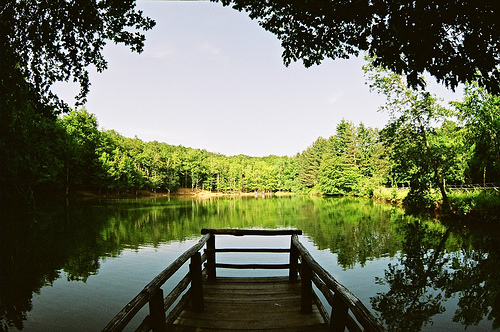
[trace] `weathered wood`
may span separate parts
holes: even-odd
[[[306,263],[311,267],[312,271],[318,275],[318,276],[333,292],[338,293],[359,322],[363,327],[365,331],[385,331],[385,329],[380,325],[369,311],[358,298],[336,280],[322,267],[314,260],[312,256],[299,240],[297,235],[292,235],[292,240],[299,251],[302,258],[302,264]]]
[[[164,299],[164,305],[165,311],[169,310],[170,308],[184,291],[189,285],[191,281],[191,275],[192,274],[188,273],[181,280]]]
[[[316,262],[298,239],[299,230],[246,230],[202,229],[204,236],[196,245],[189,249],[147,285],[106,327],[105,331],[120,331],[142,306],[149,301],[150,305],[150,313],[136,331],[145,331],[152,327],[154,331],[164,330],[165,321],[168,329],[174,331],[192,331],[201,329],[245,331],[251,329],[255,331],[271,330],[278,331],[344,331],[346,327],[352,332],[384,330],[360,301]],[[247,235],[291,235],[290,248],[215,248],[215,234],[242,236]],[[215,252],[258,253],[266,252],[281,253],[290,253],[290,264],[236,264],[216,263]],[[216,267],[239,269],[289,269],[289,277],[239,278],[216,278]],[[186,262],[191,257],[190,272],[174,288],[164,300],[160,286]],[[322,293],[332,308],[330,317],[311,286],[313,282]],[[191,287],[171,311],[170,308],[191,283]],[[301,284],[297,283],[297,271],[300,265]],[[206,243],[207,247],[203,256],[199,252]],[[202,265],[206,260],[206,269],[202,270]],[[168,315],[165,319],[165,311],[170,311]],[[205,285],[202,280],[209,280]]]
[[[358,324],[351,315],[348,315],[347,318],[347,325],[346,325],[349,332],[364,332],[364,331]]]
[[[314,274],[312,280],[316,286],[321,292],[327,301],[330,305],[330,306],[334,306],[335,303],[334,298],[334,294],[318,276]]]
[[[347,324],[348,312],[348,308],[346,304],[337,292],[334,296],[334,304],[332,307],[330,322],[330,327],[333,332],[344,332],[345,328]]]
[[[220,249],[215,249],[215,252],[219,253],[289,253],[291,249],[285,248],[222,248]]]
[[[301,265],[301,314],[309,314],[312,310],[312,271],[309,265],[303,262]]]
[[[170,328],[175,331],[215,330],[234,331],[326,331],[328,326],[315,305],[310,315],[300,315],[300,284],[288,282],[288,277],[247,278],[224,278],[218,277],[216,282],[204,284],[206,310],[202,314],[193,312],[189,306],[185,307],[179,317]]]
[[[334,294],[318,276],[314,274],[313,277],[313,282],[319,290],[320,290],[330,306],[335,307],[335,305]],[[347,325],[349,332],[359,332],[364,331],[356,324],[358,324],[349,314],[347,317]],[[330,321],[330,318],[328,318],[328,321]]]
[[[191,258],[190,270],[191,280],[192,304],[193,310],[196,312],[203,312],[204,310],[203,288],[202,281],[202,276],[201,257],[200,253],[196,252]]]
[[[121,331],[142,307],[149,301],[156,291],[196,252],[200,251],[211,236],[207,234],[200,239],[197,244],[187,250],[173,262],[156,277],[133,299],[113,318],[103,330],[104,331]]]
[[[291,264],[238,264],[220,263],[216,263],[215,266],[220,268],[239,269],[289,269],[290,265]]]
[[[241,236],[248,235],[276,236],[277,235],[301,235],[303,230],[281,229],[274,230],[272,229],[209,229],[203,228],[200,234],[213,234]]]
[[[183,308],[187,307],[191,301],[190,302],[191,294],[189,290],[188,292],[184,294],[178,303],[167,316],[166,320],[167,330],[167,331],[171,331],[172,329],[172,324],[176,321],[183,310]]]
[[[189,285],[191,281],[190,274],[191,273],[187,273],[181,280],[164,299],[164,311],[168,311],[170,308]],[[140,325],[136,330],[136,332],[142,332],[151,330],[151,324],[149,315],[148,314]]]
[[[299,254],[298,250],[294,244],[292,240],[290,243],[290,253],[289,262],[290,266],[289,273],[289,281],[292,282],[296,282],[297,280],[298,268],[298,264]]]
[[[150,315],[150,320],[151,328],[153,332],[164,332],[166,328],[165,312],[163,302],[164,304],[163,296],[163,292],[160,287],[151,298],[149,302]]]
[[[210,237],[207,242],[207,247],[205,251],[205,253],[207,256],[207,262],[206,266],[207,270],[208,278],[209,281],[215,281],[216,277],[216,268],[215,263],[216,265],[215,250],[215,237],[213,234],[207,233]],[[203,229],[202,232],[203,234]]]
[[[313,291],[312,294],[313,298],[313,302],[317,307],[319,311],[325,322],[329,322],[330,321],[330,317],[326,309],[316,293],[316,292]]]

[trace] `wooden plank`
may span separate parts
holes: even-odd
[[[281,229],[275,229],[277,230],[269,229],[208,229],[204,228],[201,230],[201,234],[234,235],[234,236],[255,235],[271,236],[282,235],[301,235],[303,230]]]
[[[196,252],[191,258],[191,263],[189,266],[191,278],[192,305],[194,310],[197,312],[204,312],[203,284],[202,271],[201,260],[201,256],[199,252]]]
[[[256,311],[249,307],[245,312],[237,311],[228,311],[222,312],[219,310],[208,312],[201,315],[190,311],[183,312],[180,317],[176,320],[175,324],[185,326],[197,326],[201,328],[234,329],[263,329],[286,328],[292,328],[302,326],[312,326],[322,324],[317,318],[318,312],[314,312],[309,315],[300,315],[299,311],[287,312],[274,312]]]
[[[215,252],[219,253],[273,253],[289,253],[291,249],[285,248],[222,248],[218,249],[215,249]]]
[[[265,283],[245,284],[229,283],[225,284],[225,288],[221,291],[219,288],[209,284],[204,284],[205,294],[210,294],[211,291],[219,291],[226,292],[224,291],[235,292],[240,291],[247,292],[251,291],[255,293],[262,291],[277,292],[275,291],[289,292],[293,293],[298,292],[298,288],[293,288],[288,285],[274,284],[266,282]]]
[[[316,325],[306,326],[302,326],[291,328],[275,328],[271,330],[269,329],[256,329],[250,330],[253,332],[270,332],[268,331],[277,332],[312,332],[310,331],[319,332],[324,332],[329,331],[321,323]],[[205,328],[182,326],[173,325],[167,330],[174,332],[201,332],[205,331],[214,332],[226,332],[230,331],[234,332],[238,332],[251,331],[245,328],[241,329],[233,329],[229,330],[227,329]]]
[[[238,264],[220,263],[216,263],[215,266],[219,268],[238,269],[289,269],[290,265],[290,264],[287,263],[283,264]]]
[[[312,276],[313,276],[311,268],[309,264],[302,262],[301,277],[301,313],[306,314],[312,312],[312,301],[313,297],[312,294],[313,290],[312,289]]]
[[[217,279],[217,283],[222,282],[226,285],[225,286],[232,283],[244,285],[249,283],[251,284],[264,283],[277,284],[281,284],[285,283],[289,279],[286,277],[281,277],[277,276],[279,277],[218,277]]]
[[[164,307],[163,302],[164,304],[163,297],[163,293],[162,288],[158,289],[149,302],[150,312],[150,316],[149,314],[150,320],[151,328],[153,332],[158,332],[165,331],[166,327],[166,320]]]
[[[290,246],[290,252],[289,261],[290,265],[289,274],[289,281],[291,282],[295,282],[297,281],[298,267],[299,267],[298,262],[299,254],[298,250],[294,244],[292,239]]]
[[[317,306],[313,307],[311,314],[301,315],[300,283],[290,283],[287,277],[239,278],[217,278],[217,282],[208,282],[204,284],[204,291],[205,311],[201,313],[196,313],[187,305],[174,323],[173,331],[275,331],[326,331],[327,326]]]
[[[302,317],[298,314],[292,315],[287,315],[279,316],[275,315],[271,316],[253,317],[250,319],[245,320],[239,319],[211,319],[189,318],[182,316],[174,324],[191,327],[201,327],[201,329],[223,329],[230,330],[243,329],[248,330],[259,329],[270,330],[278,328],[283,329],[287,328],[292,329],[301,326],[303,327],[308,326],[322,325],[315,320]]]
[[[361,332],[358,322],[362,325],[365,331],[383,331],[383,329],[358,298],[339,283],[315,261],[298,239],[298,234],[302,234],[301,230],[203,229],[201,234],[205,234],[199,242],[188,250],[171,264],[146,286],[106,327],[105,331],[121,330],[142,306],[149,301],[152,310],[139,327],[138,332],[152,328],[164,331],[162,324],[157,324],[158,320],[155,316],[166,322],[168,330],[177,331],[324,331],[330,329],[343,331],[345,326],[351,331]],[[215,234],[222,234],[239,236],[248,235],[292,235],[290,248],[226,248],[215,250]],[[290,252],[290,264],[235,264],[215,263],[215,252],[260,253],[264,252],[285,253]],[[227,278],[216,278],[215,267],[231,268],[270,269],[290,269],[289,277]],[[169,277],[193,255],[190,271],[164,300],[160,287]],[[330,317],[312,289],[313,281],[333,308]],[[165,319],[164,314],[190,282],[192,286]],[[301,265],[301,282],[297,282],[297,269]],[[206,243],[208,247],[202,257],[199,252]],[[207,269],[201,271],[201,264],[206,260]],[[192,303],[193,294],[199,295],[197,300]],[[349,310],[354,314],[355,318],[348,314]],[[206,309],[202,310],[204,302]],[[301,264],[296,259],[300,258]],[[156,297],[151,296],[156,292]]]

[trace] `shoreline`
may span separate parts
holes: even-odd
[[[172,192],[160,191],[155,192],[147,190],[137,190],[121,192],[122,193],[116,192],[111,193],[107,192],[83,191],[78,191],[74,192],[74,195],[86,198],[121,198],[144,197],[187,197],[205,199],[221,197],[271,197],[275,196],[277,197],[292,196],[297,194],[290,192],[268,192],[264,191],[244,192],[213,192],[208,190],[184,188],[180,188]]]

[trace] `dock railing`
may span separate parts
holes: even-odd
[[[207,242],[207,248],[205,251],[207,255],[207,261],[206,265],[208,281],[216,281],[216,268],[239,269],[290,269],[289,275],[291,281],[296,281],[297,269],[298,267],[295,259],[295,266],[290,259],[290,264],[240,264],[216,263],[216,253],[291,253],[291,246],[287,248],[215,248],[215,241],[216,235],[250,236],[248,235],[259,236],[280,236],[287,235],[296,236],[302,234],[302,230],[284,229],[279,229],[275,230],[269,229],[202,229],[201,234],[210,234],[210,238]]]
[[[192,247],[185,252],[156,277],[131,301],[113,318],[103,331],[122,331],[142,307],[149,303],[149,314],[135,331],[166,331],[168,326],[173,323],[180,313],[183,303],[191,302],[193,310],[200,312],[204,311],[203,290],[203,279],[214,283],[217,279],[217,268],[244,269],[289,269],[289,282],[299,282],[298,275],[300,275],[301,289],[301,313],[306,314],[311,313],[313,300],[317,306],[323,318],[329,325],[331,331],[366,331],[385,331],[375,318],[356,296],[338,282],[323,268],[316,262],[312,256],[299,240],[298,235],[302,234],[301,230],[282,229],[274,230],[244,229],[202,229],[202,238]],[[291,235],[290,248],[215,248],[215,235],[250,236],[266,236]],[[289,264],[239,264],[217,263],[216,258],[216,253],[289,253]],[[190,259],[189,271],[164,299],[161,287]],[[323,295],[332,308],[330,316],[313,289],[313,283]],[[179,300],[179,304],[171,311],[172,306]],[[199,254],[206,244],[204,255]],[[164,313],[171,310],[168,316]],[[201,268],[205,262],[205,269]]]
[[[345,287],[336,280],[317,262],[299,240],[298,235],[292,235],[291,253],[290,257],[294,260],[300,260],[301,291],[301,309],[302,313],[309,313],[312,309],[312,301],[315,301],[325,321],[329,323],[331,331],[345,331],[345,327],[350,331],[386,331],[359,299]],[[313,290],[312,286],[313,282],[331,306],[331,314],[329,315]],[[294,262],[290,265],[296,265]]]
[[[193,293],[197,295],[196,300],[202,295],[202,268],[201,270],[202,262],[207,259],[205,255],[201,256],[200,251],[205,245],[210,238],[210,234],[206,234],[196,244],[186,251],[173,262],[157,276],[112,319],[102,331],[122,331],[134,317],[145,305],[149,303],[149,315],[142,322],[135,331],[166,331],[167,323],[165,312],[169,310],[172,306],[179,298],[182,293],[191,285],[190,290],[185,294]],[[190,259],[190,270],[164,299],[163,292],[161,288],[169,279],[177,271]],[[180,301],[187,301],[188,296],[184,296]],[[203,302],[197,301],[198,305]],[[198,308],[198,310],[203,310],[203,308]]]

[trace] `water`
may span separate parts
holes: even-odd
[[[203,200],[164,198],[120,200],[93,200],[54,204],[42,209],[34,223],[2,217],[1,301],[2,328],[14,331],[98,331],[155,276],[199,239],[201,228],[294,228],[303,230],[302,242],[311,253],[335,278],[349,289],[392,331],[491,331],[500,324],[500,271],[498,264],[500,253],[499,237],[491,232],[474,233],[459,223],[419,219],[405,215],[401,209],[364,199],[334,198],[286,197],[282,198],[246,198]],[[270,240],[265,246],[289,247],[289,238],[238,238],[225,236],[217,240],[217,247],[244,245],[248,240],[255,246]],[[264,257],[270,262],[281,263],[288,262],[285,254]],[[266,275],[274,271],[235,271],[240,275]],[[184,274],[184,270],[174,276],[164,288],[172,287]],[[239,258],[228,255],[217,261],[231,262]],[[234,271],[221,269],[219,275],[234,275]]]

